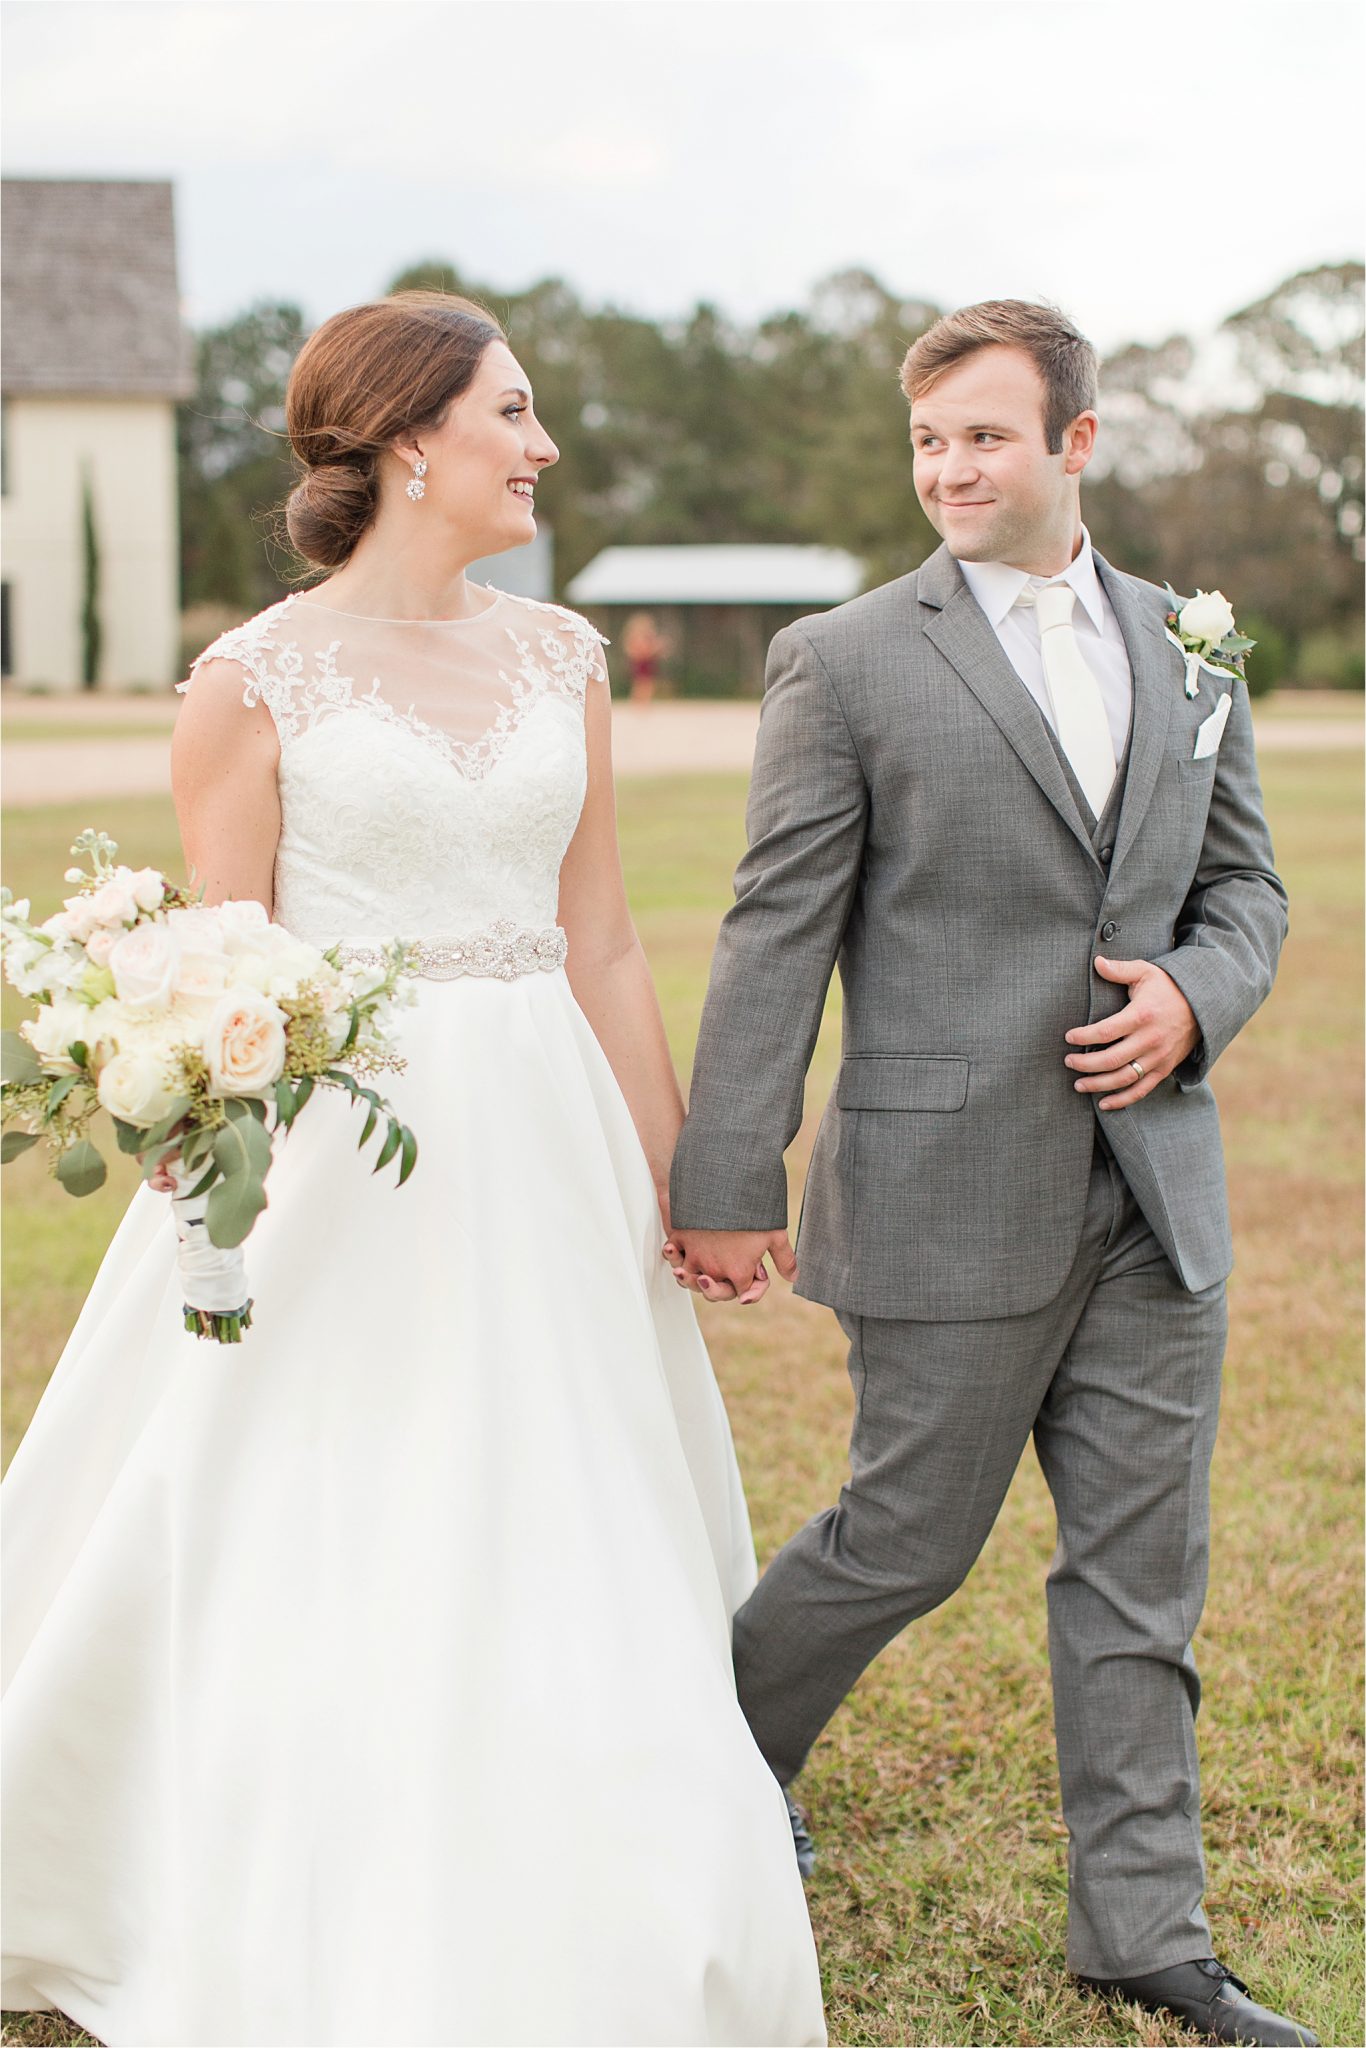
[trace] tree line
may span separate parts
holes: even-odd
[[[557,589],[609,543],[790,542],[840,546],[864,561],[868,587],[912,569],[938,543],[914,495],[899,366],[907,347],[941,312],[931,302],[899,298],[865,270],[848,270],[821,283],[804,305],[744,326],[705,302],[672,322],[586,304],[568,284],[553,278],[511,295],[436,261],[404,269],[388,289],[425,285],[466,293],[496,311],[535,386],[538,409],[563,457],[539,485],[537,505],[554,530]],[[1181,590],[1222,587],[1260,646],[1248,669],[1253,682],[1361,686],[1361,564],[1366,555],[1362,446],[1363,266],[1347,262],[1307,269],[1225,320],[1215,336],[1119,348],[1102,365],[1102,439],[1086,483],[1086,519],[1098,547],[1120,566]],[[283,388],[308,327],[297,305],[262,302],[196,338],[197,389],[178,417],[184,604],[245,614],[275,600],[299,576],[276,515],[294,477],[283,431]]]

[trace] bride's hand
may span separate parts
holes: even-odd
[[[147,1179],[146,1184],[152,1191],[175,1195],[176,1184],[168,1169],[180,1158],[179,1148],[163,1156],[152,1173]],[[143,1155],[137,1155],[140,1164]]]

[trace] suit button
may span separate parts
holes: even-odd
[[[1104,845],[1099,850],[1099,858],[1103,865],[1109,865],[1113,856],[1114,849],[1112,845]]]
[[[1107,943],[1113,940],[1119,934],[1120,926],[1112,920],[1107,920],[1101,928],[1100,934],[1101,940]]]

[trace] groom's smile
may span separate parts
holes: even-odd
[[[1041,374],[1025,350],[999,344],[982,347],[941,374],[912,404],[911,433],[916,491],[928,519],[957,558],[972,561],[999,560],[1044,576],[1055,574],[1071,561],[1080,537],[1079,480],[1093,443],[1094,413],[1084,413],[1062,430],[1060,448],[1048,448],[1045,425],[1046,392]]]

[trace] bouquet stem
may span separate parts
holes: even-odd
[[[177,1263],[185,1295],[184,1312],[186,1332],[208,1341],[237,1344],[252,1321],[245,1260],[241,1247],[221,1248],[212,1243],[205,1223],[209,1194],[189,1194],[199,1176],[184,1171],[178,1161],[166,1168],[178,1191],[173,1197],[171,1205],[179,1240]]]

